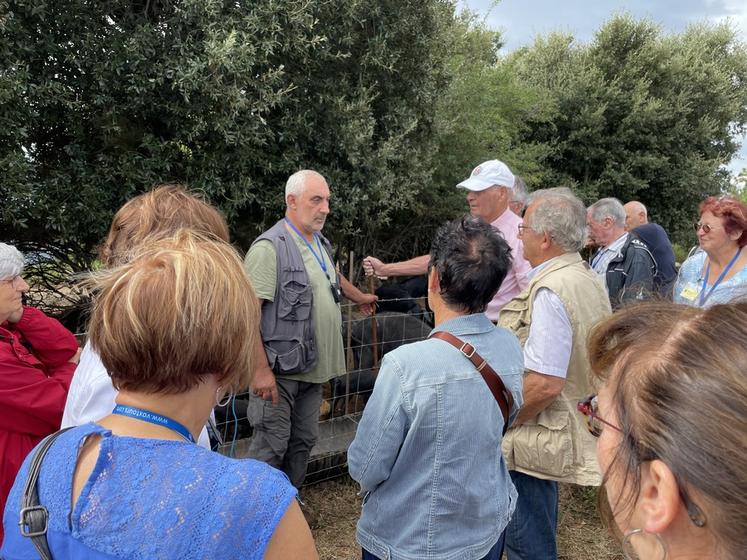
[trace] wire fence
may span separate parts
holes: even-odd
[[[311,453],[305,485],[337,477],[346,472],[346,451],[353,438],[366,401],[372,392],[381,359],[386,353],[404,344],[425,339],[433,326],[430,312],[426,310],[423,298],[395,298],[379,300],[379,311],[373,316],[365,317],[356,312],[351,305],[343,305],[343,338],[346,354],[346,371],[338,372],[323,388],[323,399],[319,413],[319,437]],[[235,457],[247,457],[252,433],[252,428],[247,418],[248,393],[236,395],[225,407],[216,408],[216,430],[220,443],[218,450],[222,453]]]

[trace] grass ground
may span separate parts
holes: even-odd
[[[360,513],[360,499],[357,495],[358,487],[348,476],[304,488],[300,495],[306,505],[305,512],[313,533],[321,560],[352,560],[360,558],[360,549],[355,540],[355,526]],[[559,560],[623,560],[619,546],[610,539],[606,530],[602,527],[596,508],[596,490],[561,484],[559,525],[558,534]]]

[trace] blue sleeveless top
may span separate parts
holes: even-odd
[[[269,540],[297,492],[282,472],[258,461],[231,459],[187,442],[120,437],[95,424],[90,423],[70,430],[59,437],[45,457],[38,482],[40,501],[49,511],[48,544],[54,560],[105,559],[262,559]],[[32,452],[25,460],[8,498],[4,517],[5,537],[0,555],[4,560],[39,559],[31,540],[20,535],[18,524],[22,487],[27,478]],[[99,457],[75,505],[71,510],[73,475],[80,447],[90,434],[101,434]]]

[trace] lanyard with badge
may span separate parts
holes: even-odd
[[[708,263],[704,275],[700,292],[699,306],[702,307],[707,299],[708,299],[717,287],[723,280],[729,271],[736,262],[740,255],[742,250],[741,246],[734,256],[718,277],[710,289],[706,293],[707,282],[710,272],[710,260]]]
[[[322,246],[318,235],[314,233],[314,235],[319,253],[316,252],[313,247],[308,241],[294,225],[292,222],[285,218],[286,223],[298,236],[306,245],[309,250],[319,264],[322,270],[329,281],[332,294],[334,301],[339,304],[341,299],[339,287],[332,282],[327,271],[328,268],[324,258],[324,253],[325,251]]]

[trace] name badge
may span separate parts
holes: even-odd
[[[699,288],[696,283],[688,282],[683,288],[680,295],[683,299],[690,301],[694,301],[698,296],[699,292]]]

